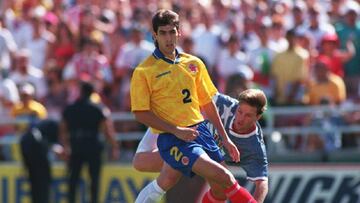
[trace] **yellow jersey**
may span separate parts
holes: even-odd
[[[153,54],[135,68],[131,81],[131,87],[130,91],[131,99],[131,111],[143,111],[150,110],[156,115],[162,119],[176,126],[184,127],[193,125],[204,120],[200,110],[200,107],[212,101],[212,96],[216,94],[217,90],[212,82],[205,66],[199,58],[188,54],[176,52],[176,57],[175,61],[168,59],[161,53],[159,49],[156,49]],[[153,132],[160,133],[160,130],[153,129]]]

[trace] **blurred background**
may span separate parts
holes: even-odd
[[[47,118],[59,120],[64,107],[77,99],[79,94],[78,81],[83,80],[92,81],[99,96],[99,100],[111,110],[118,143],[121,147],[119,160],[108,160],[109,152],[105,156],[106,160],[101,181],[101,202],[133,202],[137,192],[158,174],[139,173],[131,168],[131,160],[146,128],[135,120],[130,111],[129,83],[133,69],[154,50],[151,34],[151,17],[158,8],[172,9],[180,14],[180,38],[178,49],[197,56],[202,59],[219,91],[236,98],[239,92],[247,88],[261,88],[269,99],[268,109],[261,121],[264,131],[270,165],[270,189],[266,202],[360,202],[360,20],[360,1],[348,0],[176,0],[0,0],[0,203],[29,202],[29,187],[22,165],[18,146],[20,137],[31,122]],[[55,202],[65,202],[66,191],[64,162],[51,153],[54,178],[51,198]],[[197,185],[201,180],[182,182],[168,194],[168,202],[194,202],[199,191]],[[245,180],[242,171],[234,166],[231,170],[236,174],[241,184],[252,190],[254,186]],[[79,202],[85,202],[89,195],[82,189]],[[88,177],[83,177],[82,188],[88,187]],[[24,108],[24,104],[30,101],[34,104]],[[191,185],[193,191],[192,195],[187,194]]]

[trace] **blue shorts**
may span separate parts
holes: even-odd
[[[268,175],[268,163],[265,146],[264,142],[260,134],[256,134],[246,138],[239,138],[229,135],[230,138],[240,151],[240,163],[233,163],[230,156],[226,154],[224,159],[232,164],[239,165],[244,169],[247,175],[248,179],[253,181],[258,180],[262,180],[267,179]]]
[[[191,177],[195,175],[192,171],[192,167],[195,162],[201,154],[206,153],[209,157],[215,161],[220,163],[224,160],[221,152],[215,141],[213,136],[210,132],[206,126],[205,122],[202,122],[197,125],[197,131],[199,132],[199,136],[195,140],[187,142],[182,140],[178,138],[174,135],[170,133],[161,133],[157,140],[157,145],[161,156],[164,161],[173,168],[180,171],[185,175]]]

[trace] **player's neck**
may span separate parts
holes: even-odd
[[[171,53],[164,53],[165,57],[169,59],[174,60],[176,59],[176,54],[175,50]]]
[[[254,124],[246,128],[240,128],[233,123],[232,128],[233,131],[239,134],[248,134],[252,132],[256,129],[256,124]]]

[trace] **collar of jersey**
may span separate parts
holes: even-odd
[[[172,60],[170,59],[165,57],[165,55],[158,49],[160,48],[156,48],[153,53],[153,56],[157,59],[161,59],[170,64],[175,64],[179,63],[180,59],[180,55],[177,49],[175,49],[175,54],[176,52],[175,59],[176,60]]]
[[[229,130],[232,135],[239,138],[247,138],[252,136],[256,134],[258,130],[258,126],[256,125],[255,131],[254,129],[252,132],[245,134],[241,134],[236,132],[232,129],[231,129],[233,125],[234,119],[235,121],[235,116],[231,119],[230,124],[230,128]]]

